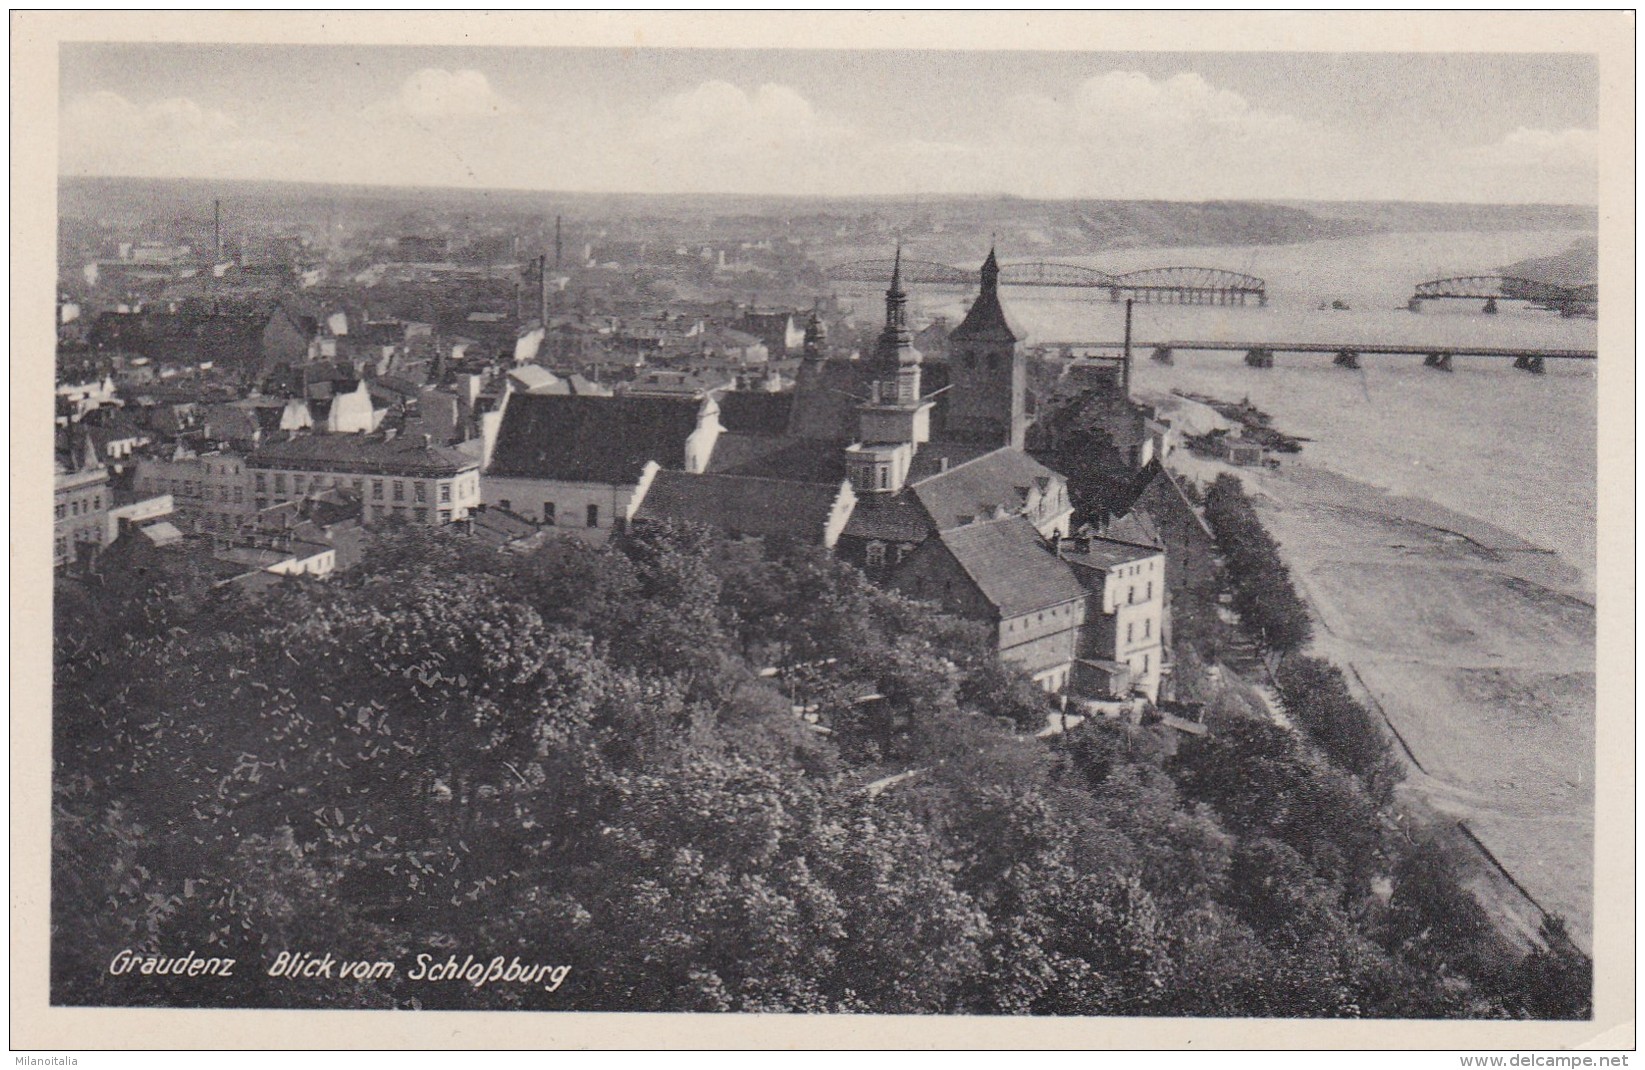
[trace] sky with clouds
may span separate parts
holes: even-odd
[[[1010,194],[1029,197],[1343,199],[1593,203],[1596,197],[1598,82],[1593,58],[1574,55],[1427,54],[1094,53],[202,46],[64,45],[60,57],[60,173],[620,192],[702,192],[867,195]]]

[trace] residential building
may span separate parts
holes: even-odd
[[[1165,668],[1165,610],[1166,578],[1165,551],[1158,546],[1129,543],[1109,538],[1078,536],[1059,540],[1057,555],[1092,594],[1079,653],[1083,668],[1102,683],[1086,690],[1138,691],[1156,702]],[[1114,685],[1118,679],[1128,681],[1122,688]]]
[[[1067,564],[1049,548],[1027,517],[1013,516],[949,529],[924,542],[893,575],[890,586],[918,599],[934,601],[957,615],[987,623],[995,630],[1001,659],[1023,668],[1047,692],[1062,692],[1070,683],[1087,613],[1088,590]]]
[[[167,455],[141,456],[136,462],[132,485],[137,494],[148,497],[170,494],[180,525],[186,530],[200,532],[232,532],[248,519],[257,507],[248,488],[244,456],[229,450],[210,450],[196,454],[180,444]]]
[[[108,470],[98,457],[95,447],[88,438],[81,436],[68,453],[59,453],[55,460],[54,489],[54,568],[60,568],[92,556],[106,543],[106,511],[111,502]]]
[[[428,436],[309,434],[264,444],[246,459],[245,465],[256,509],[296,500],[330,488],[343,491],[364,504],[367,525],[396,520],[435,527],[465,518],[480,501],[479,459],[458,449],[433,443]]]
[[[485,505],[600,542],[629,520],[658,470],[703,472],[721,431],[718,404],[711,398],[628,396],[611,397],[514,393],[509,395],[482,483]]]

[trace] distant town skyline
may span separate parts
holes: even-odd
[[[1003,194],[1041,198],[1301,199],[1593,204],[1597,198],[1598,72],[1593,56],[1565,54],[987,52],[349,47],[66,43],[60,52],[59,173],[604,192],[853,195]]]

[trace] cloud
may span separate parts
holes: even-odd
[[[485,74],[473,69],[424,68],[407,77],[394,97],[366,108],[368,116],[375,118],[405,117],[415,119],[480,118],[513,114],[519,110],[514,103],[494,90]]]
[[[1241,94],[1214,86],[1198,74],[1186,72],[1158,80],[1140,72],[1114,71],[1083,80],[1066,99],[1038,94],[1022,94],[1011,100],[1011,110],[1020,124],[1010,127],[1026,134],[1064,133],[1106,141],[1122,130],[1129,136],[1138,132],[1243,139],[1305,132],[1310,124],[1289,115],[1252,106]]]
[[[140,104],[111,91],[101,90],[73,97],[60,112],[59,152],[61,170],[69,173],[153,175],[157,176],[201,174],[220,178],[264,174],[264,166],[281,152],[282,146],[272,139],[244,134],[238,121],[222,110],[205,107],[190,98],[173,97]]]
[[[1520,127],[1506,135],[1502,140],[1481,150],[1482,161],[1506,166],[1572,169],[1591,169],[1597,166],[1599,139],[1597,130],[1574,128],[1557,131]]]
[[[709,80],[688,91],[668,95],[657,104],[652,115],[653,133],[664,139],[701,139],[712,149],[783,147],[819,137],[840,137],[847,132],[842,124],[822,117],[805,97],[790,86],[767,83],[750,92],[725,81]]]

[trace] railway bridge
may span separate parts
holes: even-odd
[[[1420,311],[1424,302],[1438,300],[1483,301],[1483,313],[1496,314],[1500,301],[1522,301],[1538,307],[1555,310],[1568,317],[1591,312],[1597,307],[1597,284],[1570,287],[1501,274],[1481,274],[1437,279],[1419,283],[1408,303],[1410,311]]]
[[[1003,263],[999,279],[1000,285],[1105,290],[1113,302],[1128,298],[1148,303],[1243,305],[1251,301],[1263,306],[1267,303],[1265,280],[1251,275],[1214,268],[1183,266],[1149,268],[1117,275],[1085,266],[1049,261]],[[973,286],[977,273],[939,263],[903,258],[901,262],[902,281],[907,284]],[[843,282],[883,282],[891,277],[895,261],[883,258],[839,264],[827,270],[829,280]]]

